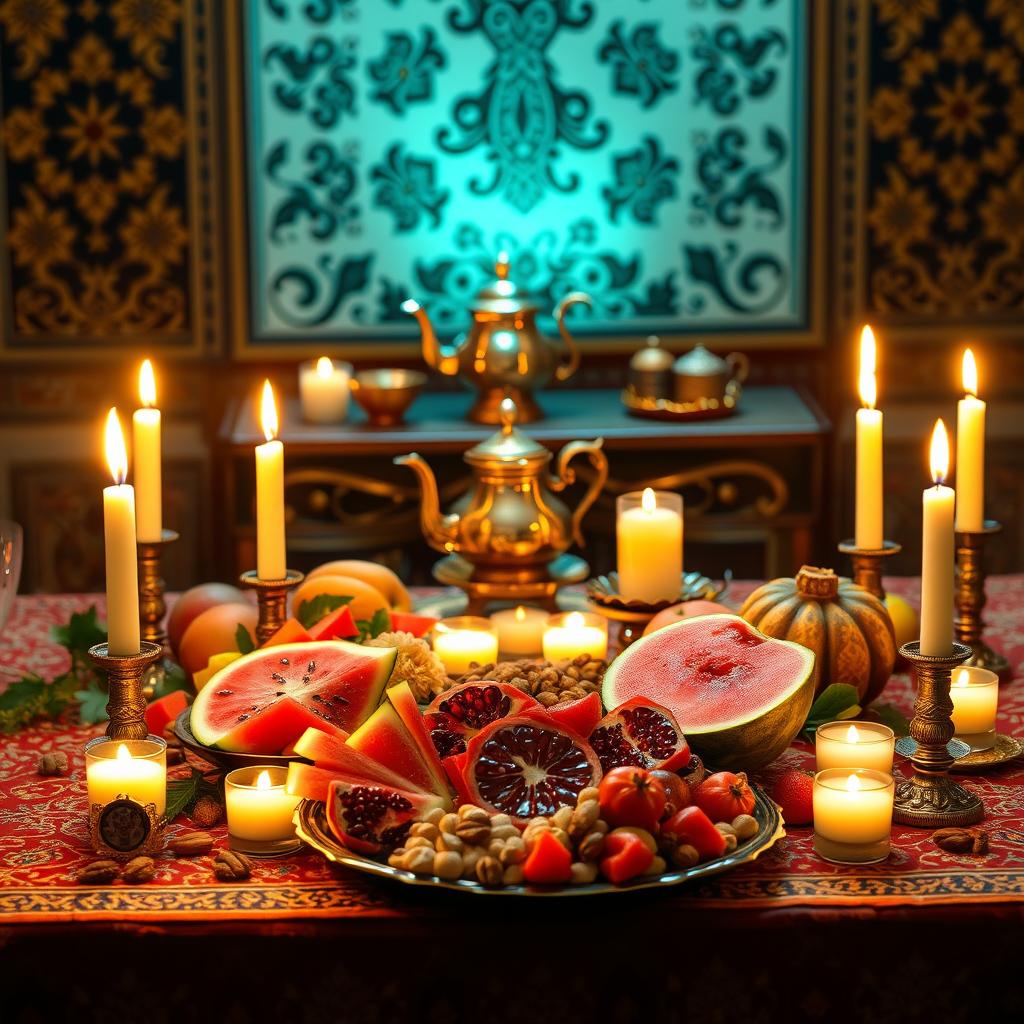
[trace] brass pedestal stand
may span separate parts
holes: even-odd
[[[139,601],[141,636],[142,640],[162,646],[166,644],[167,637],[163,622],[166,612],[166,606],[164,598],[165,584],[161,576],[161,563],[163,549],[178,539],[179,535],[174,530],[163,529],[161,539],[153,542],[138,541]]]
[[[981,820],[984,814],[984,807],[979,797],[950,779],[948,772],[954,760],[947,747],[955,732],[951,717],[953,706],[950,694],[951,671],[969,657],[970,647],[954,641],[952,652],[946,656],[925,656],[920,654],[920,643],[916,641],[902,646],[899,653],[915,668],[917,679],[917,697],[909,734],[917,744],[911,759],[914,773],[911,779],[896,784],[893,818],[896,822],[916,827],[929,828],[955,827],[973,824]]]
[[[107,703],[108,721],[106,735],[115,740],[145,739],[148,733],[145,718],[146,703],[142,687],[142,677],[149,666],[162,656],[162,648],[154,643],[143,641],[139,653],[125,656],[110,656],[107,642],[95,645],[88,652],[90,658],[96,666],[107,673],[109,694]]]
[[[855,541],[851,539],[838,544],[839,552],[850,556],[852,565],[852,578],[855,583],[865,588],[880,600],[884,601],[886,595],[882,582],[882,571],[884,560],[901,552],[901,545],[891,541],[883,541],[882,549],[862,549],[857,546]]]
[[[956,560],[957,572],[955,598],[955,626],[957,639],[970,648],[971,653],[965,664],[995,672],[1001,679],[1009,676],[1010,666],[1006,658],[992,650],[983,640],[984,625],[982,611],[986,600],[983,555],[986,538],[1002,531],[1002,524],[992,520],[986,520],[981,531],[956,531]]]
[[[239,576],[239,582],[242,587],[256,591],[258,607],[258,621],[256,629],[257,644],[261,645],[283,625],[287,615],[287,600],[288,592],[298,586],[305,578],[303,573],[295,570],[286,570],[286,578],[278,580],[263,580],[258,577],[256,570],[250,570]]]

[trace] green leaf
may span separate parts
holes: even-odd
[[[295,616],[304,628],[309,629],[331,612],[353,601],[354,597],[323,593],[301,603]]]
[[[73,696],[80,704],[79,712],[81,721],[86,724],[93,724],[107,720],[108,716],[106,709],[108,694],[107,690],[101,687],[96,679],[91,679],[84,689],[77,690]]]
[[[873,704],[870,709],[871,713],[883,723],[891,728],[897,737],[909,735],[909,720],[894,706],[886,704]]]
[[[831,721],[848,719],[857,716],[861,711],[857,689],[850,684],[830,684],[819,695],[812,706],[803,727],[802,732],[808,740],[813,741],[814,733],[818,726]]]
[[[199,780],[203,777],[194,769],[190,778],[169,780],[167,784],[167,800],[165,813],[168,823],[193,806],[198,797]]]
[[[235,638],[236,648],[243,654],[247,654],[255,650],[256,645],[254,640],[244,625],[240,623],[236,627]]]
[[[0,695],[0,711],[8,711],[17,709],[26,703],[42,699],[47,684],[42,678],[34,674],[29,674],[10,684]]]
[[[52,638],[71,652],[87,652],[89,648],[108,639],[106,630],[98,621],[96,607],[92,605],[86,613],[72,613],[68,625],[52,627]]]
[[[358,643],[364,643],[367,639],[371,639],[390,629],[391,624],[390,615],[386,609],[381,608],[376,610],[371,620],[357,620],[356,625],[359,630]]]

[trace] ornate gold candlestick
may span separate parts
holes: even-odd
[[[855,540],[850,539],[840,543],[837,549],[843,554],[849,555],[851,559],[853,581],[884,601],[886,595],[882,582],[882,571],[884,560],[901,552],[901,545],[891,541],[883,541],[882,549],[862,549],[857,546]]]
[[[984,625],[982,611],[986,601],[983,553],[986,538],[1002,531],[1002,524],[992,520],[986,520],[981,531],[956,531],[956,560],[957,572],[955,598],[955,626],[957,639],[972,650],[966,664],[994,672],[1002,678],[1009,674],[1010,666],[1006,658],[992,650],[983,640]]]
[[[980,821],[984,814],[984,807],[979,797],[950,779],[948,771],[954,760],[947,747],[955,732],[951,717],[953,706],[950,694],[951,672],[971,654],[969,646],[954,641],[952,652],[946,656],[925,656],[920,654],[920,644],[916,641],[902,646],[899,653],[916,669],[918,689],[913,718],[910,725],[910,735],[917,745],[910,761],[914,770],[913,778],[897,783],[893,819],[908,826],[932,828],[965,826]]]
[[[288,592],[300,584],[304,579],[304,573],[288,569],[284,579],[276,580],[263,580],[258,577],[256,570],[247,571],[238,578],[241,586],[256,591],[258,606],[258,623],[256,629],[257,644],[262,644],[283,625],[286,617]]]
[[[141,636],[144,641],[164,646],[167,638],[163,620],[166,614],[166,606],[164,598],[165,584],[161,576],[161,563],[163,548],[179,539],[178,532],[163,528],[161,540],[152,542],[138,541],[139,597]]]
[[[107,703],[108,721],[105,735],[116,740],[144,739],[148,733],[145,718],[146,703],[142,687],[142,678],[148,667],[162,656],[162,648],[154,643],[143,641],[137,654],[122,656],[109,655],[107,643],[98,644],[89,649],[88,655],[95,665],[107,673],[109,694]]]

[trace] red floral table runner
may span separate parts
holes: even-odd
[[[82,887],[73,882],[76,871],[90,860],[85,821],[84,743],[102,728],[49,723],[0,739],[0,922],[44,921],[274,919],[360,916],[384,918],[410,914],[401,889],[332,867],[311,850],[289,858],[257,862],[252,884],[232,885],[215,882],[207,857],[193,861],[162,858],[156,881],[142,886]],[[1024,901],[1024,764],[1019,762],[964,781],[979,792],[985,804],[992,853],[980,858],[949,854],[932,845],[928,832],[895,826],[892,855],[884,864],[853,868],[827,864],[813,853],[811,829],[792,828],[789,835],[755,863],[709,881],[665,894],[665,899],[703,907],[882,906]],[[103,601],[84,595],[21,597],[0,641],[0,669],[37,672],[48,677],[65,669],[65,653],[49,640],[49,627],[66,622],[71,612]],[[1014,664],[1016,680],[1001,687],[999,731],[1024,736],[1024,578],[1024,576],[989,580],[988,639]],[[882,698],[910,716],[914,691],[906,674],[895,675]],[[812,750],[801,742],[762,774],[762,783],[788,767],[813,766]],[[39,755],[49,751],[65,751],[71,766],[67,777],[41,777],[37,772]],[[890,580],[891,589],[917,603],[917,580]],[[729,598],[741,599],[753,584],[735,584]],[[172,831],[192,827],[184,818],[171,825]],[[212,829],[223,845],[227,830]]]

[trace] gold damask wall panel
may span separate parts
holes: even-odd
[[[843,16],[836,21],[839,54],[837,164],[842,322],[846,328],[868,318],[894,340],[941,341],[962,337],[967,326],[975,338],[1020,339],[1024,291],[1024,2],[1011,0],[843,0]]]
[[[0,358],[101,357],[129,347],[199,352],[212,346],[217,311],[213,275],[216,248],[210,176],[211,150],[209,70],[210,16],[207,3],[195,0],[0,0],[0,73],[3,158],[0,162],[0,273]]]

